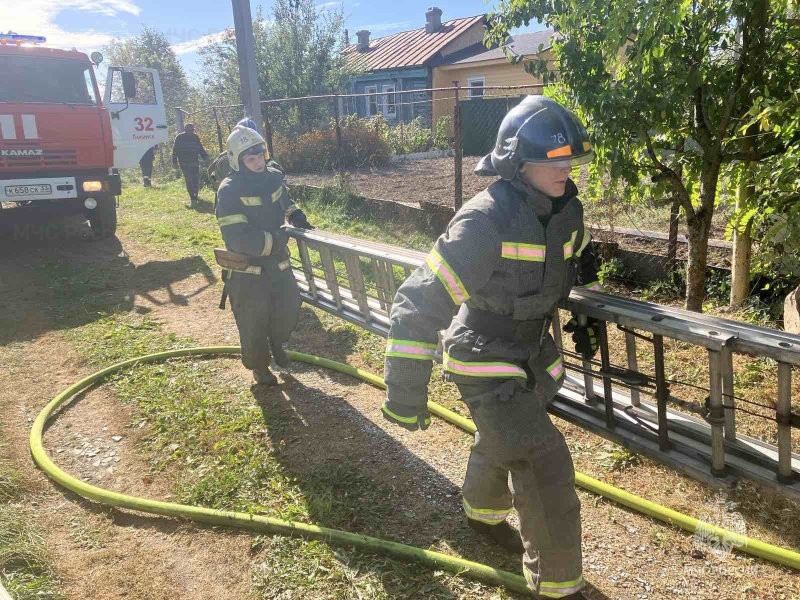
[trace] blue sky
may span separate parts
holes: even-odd
[[[198,71],[199,63],[197,49],[218,33],[233,25],[230,0],[26,0],[21,10],[21,3],[14,0],[1,0],[0,5],[0,22],[4,31],[47,36],[49,46],[67,48],[74,47],[87,52],[99,49],[113,38],[135,35],[145,25],[158,28],[167,35],[184,65],[190,73]],[[497,0],[406,0],[399,2],[380,0],[345,0],[338,2],[318,0],[317,5],[320,10],[342,7],[346,18],[346,25],[353,41],[357,30],[368,29],[374,38],[424,26],[426,9],[433,4],[443,10],[442,20],[475,15],[491,11]],[[272,2],[251,0],[251,9],[254,15],[259,6],[269,15]],[[541,30],[541,25],[533,23],[521,31]]]

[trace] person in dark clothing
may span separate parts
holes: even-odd
[[[184,125],[184,132],[177,135],[174,142],[172,153],[172,161],[175,168],[180,166],[190,198],[190,205],[195,206],[198,201],[200,175],[199,170],[199,156],[206,160],[208,156],[199,138],[195,133],[193,124],[188,123]]]
[[[143,183],[144,187],[151,187],[151,182],[155,157],[155,145],[146,151],[139,162],[141,171],[143,178]]]
[[[468,525],[509,551],[523,555],[523,572],[529,587],[538,598],[583,599],[580,503],[574,488],[574,468],[568,445],[545,411],[566,379],[561,353],[549,331],[556,309],[574,286],[600,291],[596,265],[576,186],[570,178],[571,168],[591,161],[594,155],[586,129],[572,112],[545,96],[528,96],[502,120],[493,152],[478,163],[474,173],[497,179],[458,211],[422,265],[399,288],[393,303],[384,374],[388,395],[381,409],[386,419],[409,430],[428,429],[427,390],[440,330],[446,330],[442,339],[444,378],[456,384],[477,428],[464,482],[462,503]],[[598,324],[590,318],[582,325],[577,316],[564,330],[572,334],[576,350],[588,360],[597,352]],[[505,520],[514,507],[519,515],[519,532]]]
[[[291,267],[287,244],[288,236],[282,227],[285,221],[297,228],[313,229],[302,210],[291,201],[284,180],[284,173],[267,162],[265,140],[255,130],[237,126],[228,138],[227,145],[231,171],[219,186],[216,215],[227,250],[244,256],[247,266],[229,270],[226,286],[240,337],[242,361],[245,367],[253,372],[255,383],[262,385],[276,385],[277,379],[269,368],[273,356],[278,366],[288,368],[291,362],[283,347],[298,321],[301,298]]]

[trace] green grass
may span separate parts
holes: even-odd
[[[357,464],[324,458],[309,466],[297,467],[286,445],[298,418],[291,402],[257,401],[248,381],[230,375],[231,362],[238,359],[218,358],[213,359],[178,359],[159,364],[145,364],[115,375],[108,384],[116,397],[134,408],[132,426],[147,425],[144,448],[153,472],[166,472],[175,479],[174,492],[181,503],[232,510],[350,530],[381,537],[394,514],[387,500],[393,491],[361,470]],[[485,596],[488,589],[472,582],[419,567],[322,543],[268,536],[254,538],[253,590],[262,598],[294,597],[313,598],[390,598],[394,597],[461,598]],[[157,325],[141,315],[118,313],[71,332],[79,351],[93,363],[102,365],[135,355],[194,345],[192,340],[165,334]],[[369,365],[382,366],[382,340],[376,336],[356,337],[356,347]],[[329,317],[346,329],[351,326]]]
[[[213,248],[223,245],[213,209],[213,191],[205,187],[200,194],[200,209],[189,208],[183,181],[174,181],[166,183],[159,183],[150,188],[129,186],[125,188],[120,199],[118,231],[127,237],[164,253],[165,257],[175,259],[199,255],[203,257],[209,264],[213,264]]]
[[[43,536],[35,524],[34,514],[22,507],[21,497],[24,490],[22,474],[6,461],[0,460],[0,581],[15,600],[60,600],[64,597],[59,593],[57,579],[53,571]]]

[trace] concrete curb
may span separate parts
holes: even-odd
[[[454,155],[454,150],[450,149],[443,150],[434,150],[423,152],[419,152],[402,155],[394,155],[390,157],[390,162],[393,163],[401,162],[407,160],[431,159],[453,157]]]

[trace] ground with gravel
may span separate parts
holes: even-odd
[[[238,340],[231,312],[218,310],[220,286],[205,249],[178,257],[166,255],[163,245],[143,243],[141,236],[123,230],[117,239],[91,245],[77,240],[4,244],[0,260],[3,334],[0,352],[0,410],[6,442],[0,453],[24,471],[26,515],[42,527],[66,598],[125,599],[295,598],[270,574],[270,556],[253,547],[253,535],[105,508],[59,489],[32,466],[26,446],[30,424],[44,404],[61,389],[98,368],[76,347],[75,333],[100,318],[79,303],[65,306],[58,295],[67,286],[105,300],[106,312],[145,318],[166,335],[192,339],[199,344],[235,344]],[[352,514],[351,528],[368,533],[380,521],[383,537],[446,551],[516,572],[520,561],[477,539],[464,524],[458,505],[471,438],[438,419],[427,432],[409,433],[380,419],[381,391],[338,374],[298,365],[291,373],[280,373],[281,385],[271,390],[251,389],[240,400],[261,408],[268,442],[289,478],[345,464],[353,477],[375,482],[383,493],[363,516]],[[767,600],[800,598],[798,573],[735,552],[718,557],[688,534],[581,490],[585,577],[591,584],[589,598],[758,598]],[[177,462],[155,471],[159,450],[146,442],[154,433],[106,386],[94,389],[62,413],[45,437],[48,451],[68,472],[101,486],[153,498],[175,500],[182,467]],[[647,460],[631,457],[598,437],[559,421],[580,471],[701,518],[716,506],[716,492]],[[788,547],[800,548],[797,506],[746,486],[725,496],[728,512],[740,516],[751,535]],[[382,343],[343,330],[336,318],[305,308],[291,347],[374,369],[374,361],[364,351]],[[501,598],[503,593],[484,586],[454,587],[442,584],[429,591],[393,595],[378,584],[372,592],[352,592],[352,597],[440,597]],[[236,360],[220,359],[213,365],[219,381],[246,381],[248,374]],[[59,284],[47,264],[74,266],[76,275]],[[122,218],[148,219],[134,204],[121,213]],[[199,212],[194,223],[213,228],[213,216]],[[94,274],[90,281],[79,280],[86,267]],[[270,429],[270,414],[281,422],[280,428]]]

